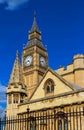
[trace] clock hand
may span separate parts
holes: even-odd
[[[31,61],[28,60],[27,62],[29,63]]]

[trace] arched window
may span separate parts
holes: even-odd
[[[48,79],[45,83],[44,86],[45,92],[46,94],[51,93],[55,92],[54,91],[54,81],[52,79]]]
[[[11,94],[9,94],[8,99],[8,103],[11,104],[12,102],[12,98]]]
[[[53,93],[54,89],[54,85],[51,86],[51,90]]]
[[[46,92],[49,93],[50,91],[50,86],[47,86],[46,88]]]
[[[19,99],[19,95],[17,94],[13,94],[13,103],[16,104],[17,104]]]

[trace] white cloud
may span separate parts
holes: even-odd
[[[4,4],[8,5],[4,8],[10,10],[15,10],[16,9],[23,4],[27,2],[29,2],[29,0],[0,0],[0,4]]]
[[[1,113],[3,112],[5,108],[4,107],[6,103],[6,87],[2,85],[1,84],[0,82],[0,112]],[[0,114],[0,116],[2,115]]]
[[[0,94],[2,92],[6,92],[6,87],[0,84]]]
[[[6,103],[6,87],[0,84],[0,103]]]
[[[0,107],[0,118],[2,118],[2,120],[5,116],[5,111],[6,109],[1,106]]]
[[[4,108],[1,106],[0,107],[0,112],[2,112]]]
[[[0,105],[0,111],[4,110],[3,109],[2,105],[1,107]]]
[[[0,0],[0,3],[3,3],[7,0]]]

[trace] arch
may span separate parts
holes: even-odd
[[[49,80],[48,78],[44,84],[44,89],[46,94],[51,93],[55,92],[54,91],[54,82],[50,77]]]

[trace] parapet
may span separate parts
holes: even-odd
[[[76,69],[84,69],[84,54],[76,54],[78,55],[74,55],[73,60],[73,62],[72,63],[67,65],[66,68],[64,67],[63,66],[58,68],[56,72],[61,75],[63,75],[74,72]]]
[[[61,75],[62,75],[73,72],[73,64],[69,64],[65,67],[67,68],[63,67],[58,68],[57,73]]]
[[[78,59],[84,59],[84,54],[76,54],[78,55],[74,55],[73,60]]]
[[[77,69],[84,69],[84,54],[78,54],[73,57],[74,70]]]

